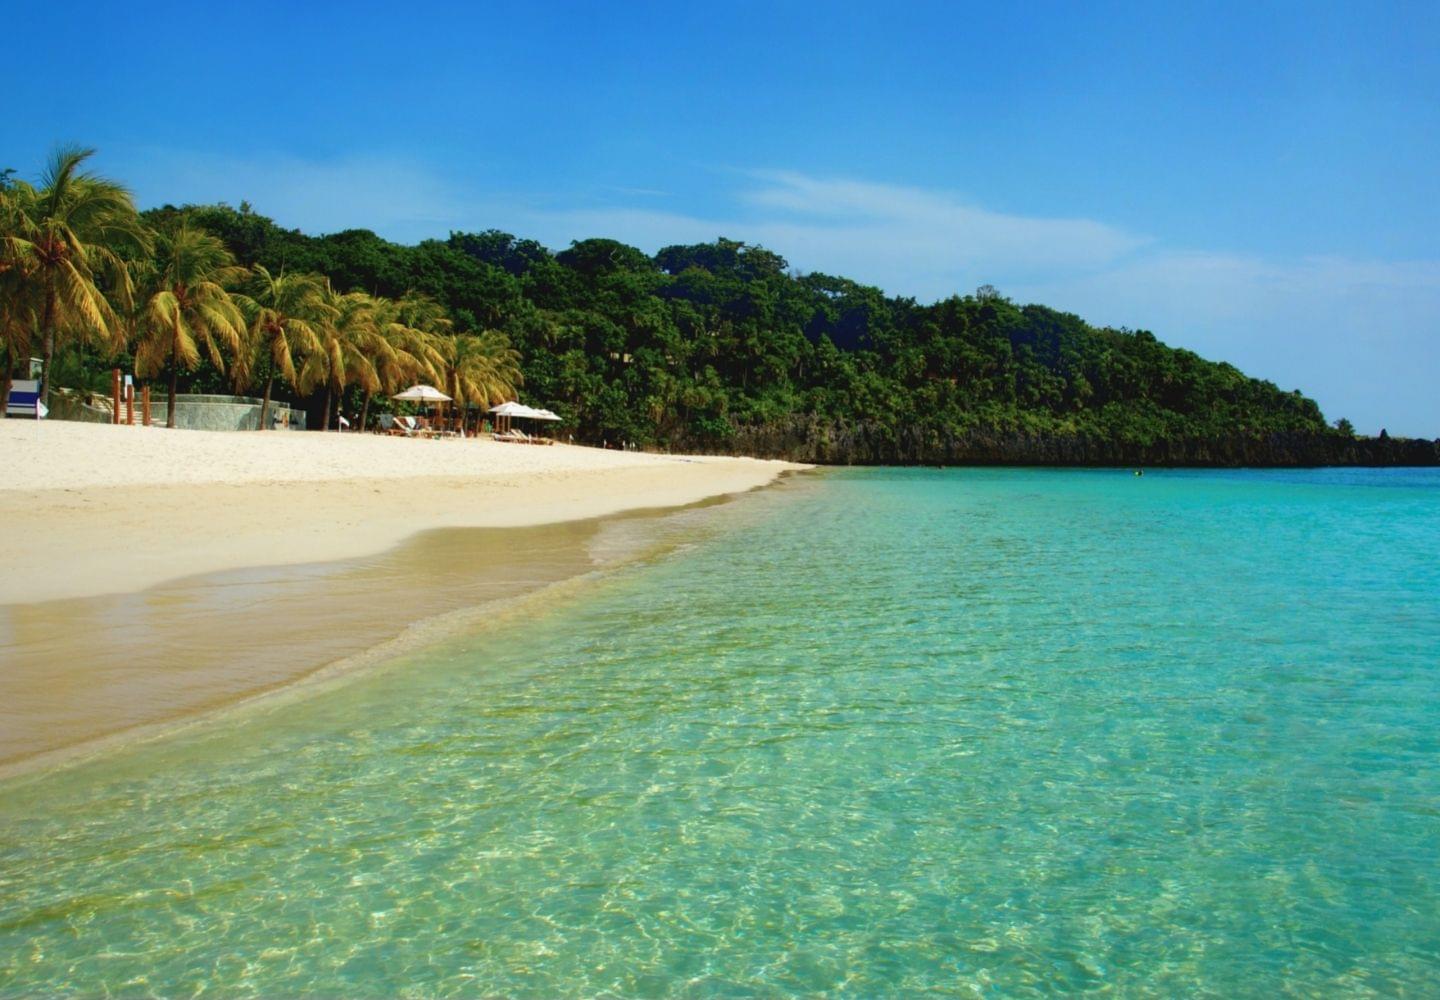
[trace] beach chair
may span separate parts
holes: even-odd
[[[409,416],[395,416],[394,421],[395,427],[398,429],[399,433],[407,437],[414,437],[420,435],[420,429],[415,417]]]
[[[383,413],[378,415],[378,425],[380,432],[388,436],[404,436],[407,432],[397,423],[397,419],[393,414]]]
[[[47,416],[48,411],[41,400],[40,381],[16,379],[12,382],[11,390],[6,403],[5,416],[30,417],[38,420]]]

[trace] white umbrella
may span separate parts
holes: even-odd
[[[516,401],[509,401],[490,408],[489,412],[498,416],[519,417],[525,417],[532,416],[534,412],[531,408]]]
[[[514,401],[510,401],[490,408],[489,412],[498,416],[518,417],[548,421],[560,421],[562,418],[548,409],[536,409]]]
[[[423,384],[417,384],[392,397],[397,400],[431,403],[452,401],[452,397],[448,396],[432,386]]]
[[[542,421],[560,421],[562,418],[548,410],[532,408],[516,401],[508,401],[490,408],[489,412],[497,417],[530,419]]]
[[[432,386],[425,384],[417,384],[392,397],[394,400],[409,401],[420,403],[431,404],[451,401],[452,397],[448,396]]]
[[[512,418],[516,416],[523,416],[527,408],[516,401],[507,401],[489,408],[488,412],[497,418],[496,426],[497,431],[502,425],[498,418]]]

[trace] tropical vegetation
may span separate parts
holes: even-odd
[[[436,384],[474,415],[525,385],[528,397],[560,413],[565,431],[584,442],[720,452],[741,451],[823,461],[1266,462],[1307,455],[1353,438],[1349,423],[1329,426],[1313,400],[1160,341],[1149,331],[1099,327],[1042,305],[1015,303],[988,286],[928,305],[841,277],[795,271],[777,252],[735,240],[665,247],[653,255],[607,238],[584,239],[559,252],[503,232],[461,233],[405,247],[361,229],[314,237],[274,223],[245,204],[168,206],[138,213],[124,188],[84,171],[89,150],[62,150],[36,188],[16,180],[0,189],[0,335],[6,371],[39,342],[49,369],[54,352],[89,347],[115,353],[140,374],[197,391],[255,391],[268,408],[275,393],[308,408],[313,424],[331,428],[339,411],[358,416],[365,427],[396,391],[417,380]]]
[[[245,326],[240,307],[227,289],[241,281],[246,274],[220,240],[182,220],[154,235],[155,257],[135,263],[134,270],[144,276],[139,284],[147,293],[138,315],[132,340],[136,373],[143,378],[169,374],[168,426],[175,426],[177,384],[181,373],[195,369],[200,362],[202,345],[206,356],[218,371],[225,372],[225,357],[241,360]]]
[[[57,359],[70,358],[67,374],[90,387],[111,364],[131,369],[140,380],[164,380],[168,389],[167,422],[174,427],[178,390],[263,391],[260,427],[267,427],[276,382],[302,405],[322,399],[319,427],[333,427],[346,394],[363,393],[366,418],[371,395],[417,381],[452,384],[459,404],[480,410],[514,396],[521,381],[517,355],[502,331],[458,326],[441,303],[417,291],[387,296],[338,288],[327,274],[281,264],[272,269],[250,258],[239,262],[234,248],[196,211],[139,212],[128,189],[86,169],[94,150],[66,147],[56,152],[36,186],[0,172],[0,369],[7,398],[17,365],[40,350],[46,391],[61,380]]]
[[[131,306],[133,293],[126,257],[142,258],[150,249],[149,238],[127,189],[82,168],[94,151],[65,146],[54,154],[37,188],[24,181],[6,183],[0,209],[0,264],[6,279],[3,328],[27,327],[26,348],[38,339],[47,371],[51,365],[57,345],[67,338],[113,350],[123,346],[123,329],[115,309]]]

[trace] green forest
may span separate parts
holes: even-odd
[[[121,315],[122,286],[154,264],[179,233],[202,234],[224,245],[215,284],[234,291],[242,305],[227,344],[147,359],[141,322],[131,336],[61,338],[54,363],[57,382],[86,379],[117,362],[172,381],[182,391],[256,391],[263,385],[311,410],[314,426],[328,426],[339,411],[373,422],[398,380],[426,372],[455,388],[454,340],[468,337],[481,374],[464,398],[479,404],[519,391],[526,402],[551,408],[565,418],[560,432],[579,442],[681,451],[730,452],[838,463],[1301,464],[1375,460],[1375,444],[1356,438],[1346,420],[1330,426],[1313,400],[1184,349],[1168,347],[1149,331],[1098,327],[1043,305],[1015,303],[989,286],[927,305],[843,277],[797,271],[776,251],[729,238],[648,253],[608,238],[584,239],[560,251],[495,229],[402,246],[360,229],[314,237],[286,228],[242,204],[168,206],[136,213],[134,232],[81,234],[76,241],[112,242],[93,267],[95,284]],[[257,277],[307,276],[335,310],[348,295],[391,320],[389,328],[426,334],[423,349],[394,339],[320,335],[335,322],[317,318],[310,337],[268,354],[257,327]],[[0,262],[0,292],[11,304],[0,316],[10,362],[46,338],[45,297],[24,294],[26,261],[11,247]],[[11,234],[56,176],[34,187],[9,180],[3,224]],[[67,342],[72,356],[89,344],[88,364],[64,363]],[[81,172],[77,161],[73,184],[110,183]],[[392,378],[383,377],[377,351],[389,351]],[[62,325],[76,335],[88,320],[79,314]],[[1424,441],[1419,460],[1432,461],[1435,447]],[[404,308],[426,318],[403,323]]]

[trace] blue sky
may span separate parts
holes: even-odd
[[[97,168],[130,184],[142,204],[248,199],[260,212],[312,233],[362,226],[403,242],[494,226],[562,248],[575,238],[611,235],[647,249],[722,235],[766,244],[799,268],[842,274],[927,301],[990,282],[1012,297],[1075,311],[1093,322],[1138,328],[1316,397],[1331,420],[1346,415],[1363,431],[1440,435],[1440,4],[746,4],[215,4],[20,3],[5,18],[19,45],[7,51],[5,114],[0,114],[0,164],[32,177],[57,141],[99,146]]]

